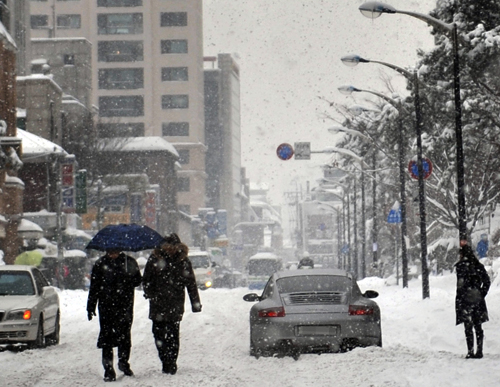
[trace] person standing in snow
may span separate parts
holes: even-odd
[[[155,249],[145,266],[143,281],[144,297],[150,301],[149,317],[152,321],[152,330],[159,357],[162,363],[162,372],[173,375],[177,372],[177,361],[180,344],[179,335],[180,323],[184,314],[185,288],[187,289],[193,313],[201,312],[202,307],[194,273],[191,263],[188,257],[188,248],[174,232],[166,237],[160,248]]]
[[[105,371],[104,376],[104,382],[116,381],[116,375],[113,365],[113,348],[118,346],[118,368],[127,376],[134,376],[133,372],[130,367],[129,360],[131,349],[131,329],[133,320],[134,288],[140,285],[142,280],[138,265],[135,259],[126,255],[121,251],[107,251],[105,255],[97,260],[92,268],[87,306],[88,320],[93,320],[97,304],[99,312],[100,331],[98,339],[97,347],[102,349],[102,363]]]
[[[464,323],[466,342],[468,351],[466,357],[467,359],[472,358],[478,359],[483,357],[483,345],[484,335],[481,323],[488,322],[488,313],[485,298],[489,290],[491,282],[486,270],[476,257],[472,249],[468,244],[460,248],[460,260],[455,264],[457,279],[457,290],[455,303],[456,315],[456,325]],[[475,331],[476,341],[476,351],[474,354],[474,337],[473,330]]]

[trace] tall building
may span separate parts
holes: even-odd
[[[230,232],[237,223],[242,221],[242,201],[244,197],[241,193],[242,186],[241,169],[241,133],[240,110],[240,78],[239,67],[230,54],[220,54],[216,57],[205,57],[205,64],[211,64],[213,68],[205,68],[205,133],[207,149],[206,161],[207,185],[207,206],[216,209],[227,209],[227,228]]]
[[[206,151],[204,125],[202,15],[202,0],[74,0],[70,1],[49,0],[45,1],[30,1],[31,38],[68,38],[83,37],[92,43],[92,102],[99,108],[98,129],[101,137],[124,137],[159,136],[172,143],[179,154],[181,167],[177,174],[178,208],[189,214],[196,214],[199,208],[205,207],[205,155]],[[68,65],[75,65],[76,55],[68,50],[61,59]]]

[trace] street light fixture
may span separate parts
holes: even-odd
[[[402,257],[402,276],[403,288],[408,287],[408,263],[406,243],[407,235],[406,210],[405,173],[405,165],[404,160],[405,156],[405,152],[403,144],[403,136],[402,109],[402,105],[401,100],[396,106],[396,102],[382,94],[372,91],[359,89],[353,86],[342,86],[338,88],[341,93],[346,94],[350,94],[353,92],[366,92],[377,96],[383,99],[395,107],[399,112],[398,116],[399,132],[398,140],[399,154],[399,170],[400,188],[401,210],[401,235]],[[362,59],[358,56],[355,57]],[[391,65],[393,67],[397,67],[392,65]]]
[[[446,23],[429,15],[419,13],[415,12],[398,10],[391,6],[380,2],[368,2],[361,5],[359,9],[364,16],[373,19],[378,17],[383,13],[393,14],[398,13],[408,15],[423,21],[429,25],[448,34],[451,38],[453,46],[453,78],[454,86],[455,120],[456,150],[457,176],[457,190],[458,212],[459,237],[461,246],[467,244],[467,228],[466,219],[465,196],[464,160],[463,149],[462,126],[462,111],[460,91],[460,75],[458,45],[458,35],[456,23]]]

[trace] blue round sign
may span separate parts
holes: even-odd
[[[287,143],[283,143],[278,146],[277,151],[277,156],[282,160],[288,160],[293,157],[294,153],[293,147],[289,144]]]
[[[433,167],[431,162],[430,159],[426,158],[422,158],[423,180],[427,179],[432,173],[432,171]],[[408,169],[412,178],[418,180],[418,165],[416,160],[411,160],[408,165]]]

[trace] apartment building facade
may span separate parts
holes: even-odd
[[[223,53],[215,57],[205,57],[205,132],[207,149],[206,170],[208,176],[207,185],[207,206],[216,209],[227,209],[227,227],[230,233],[234,226],[243,220],[242,215],[242,209],[245,199],[241,192],[243,184],[241,174],[241,130],[240,107],[240,75],[239,66],[231,55]]]
[[[204,125],[202,0],[30,0],[30,31],[32,39],[56,38],[57,40],[80,37],[87,39],[92,45],[92,103],[99,108],[98,128],[100,137],[126,137],[159,136],[173,144],[180,156],[180,167],[177,172],[178,208],[189,214],[196,214],[199,208],[205,207],[205,187],[206,183],[205,160],[206,150]],[[65,52],[61,60],[69,66],[74,65],[75,56],[70,52]]]

